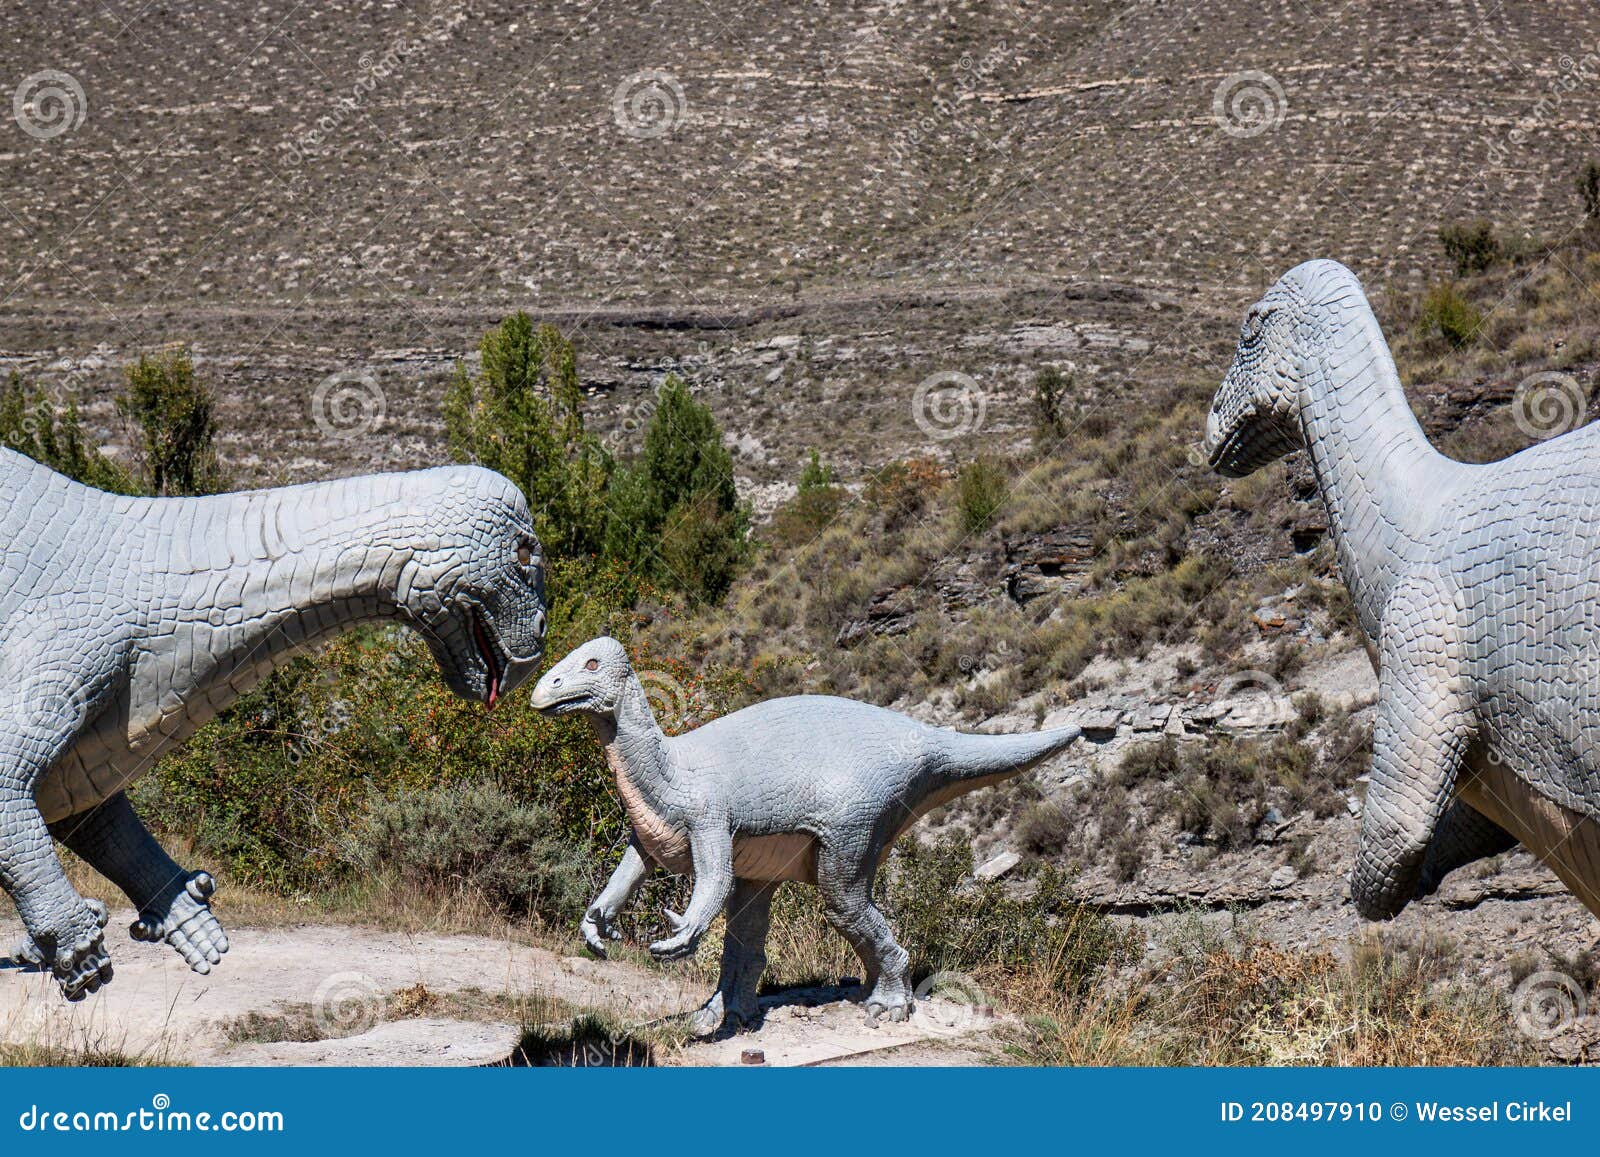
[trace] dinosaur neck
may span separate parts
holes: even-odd
[[[1379,326],[1365,300],[1331,305],[1310,323],[1326,337],[1321,359],[1310,366],[1302,387],[1299,408],[1302,434],[1327,511],[1342,575],[1351,593],[1363,628],[1374,640],[1388,593],[1428,531],[1433,512],[1464,467],[1438,453],[1428,441],[1409,406]]]
[[[435,500],[426,474],[395,474],[198,499],[152,500],[140,523],[150,528],[143,547],[157,568],[207,596],[202,604],[219,608],[212,618],[194,627],[212,635],[202,652],[220,659],[219,670],[249,671],[248,683],[297,652],[365,622],[397,618],[413,551],[422,548],[427,516]]]
[[[657,723],[642,684],[631,671],[613,715],[591,715],[595,731],[618,783],[618,788],[633,825],[638,829],[660,820],[678,803],[671,779],[666,736]]]

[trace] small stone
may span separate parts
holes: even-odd
[[[1291,865],[1282,865],[1273,872],[1268,881],[1268,887],[1275,890],[1281,889],[1295,882],[1298,878],[1298,872]]]
[[[1086,711],[1073,720],[1083,730],[1085,738],[1092,740],[1100,740],[1114,738],[1125,713],[1119,708],[1103,708]]]
[[[766,1060],[763,1049],[751,1048],[745,1049],[741,1052],[741,1063],[747,1065],[764,1065]]]
[[[983,881],[998,879],[1016,867],[1021,861],[1021,855],[1013,851],[1005,851],[993,857],[977,868],[974,873],[975,879]]]

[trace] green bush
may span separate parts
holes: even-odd
[[[1475,341],[1482,324],[1482,317],[1452,283],[1441,283],[1430,289],[1423,301],[1420,320],[1424,332],[1440,335],[1453,347],[1462,348]]]
[[[1063,399],[1074,390],[1075,382],[1072,376],[1062,374],[1058,368],[1052,366],[1041,369],[1035,376],[1034,383],[1035,439],[1046,447],[1052,446],[1067,435],[1067,424],[1062,408]]]
[[[969,534],[979,533],[991,527],[1009,498],[1009,487],[1007,474],[1000,464],[989,458],[978,458],[966,464],[961,468],[957,481],[958,503],[963,529]]]
[[[227,487],[215,454],[214,402],[209,391],[196,377],[189,350],[181,347],[152,357],[144,355],[127,373],[127,390],[117,401],[118,411],[136,427],[141,467],[151,493],[164,496],[213,494]]]
[[[25,389],[20,375],[13,373],[0,393],[0,444],[37,461],[75,480],[103,490],[124,494],[136,494],[141,490],[134,478],[117,463],[86,443],[81,421],[75,402],[70,402],[64,412],[59,413],[43,393]]]
[[[809,459],[800,476],[796,495],[774,514],[771,530],[771,538],[780,545],[788,547],[802,546],[810,542],[836,518],[847,497],[847,492],[836,483],[831,469],[821,461],[816,451],[812,449]]]
[[[643,449],[637,460],[616,470],[609,494],[610,518],[605,541],[607,553],[668,586],[714,603],[721,598],[748,552],[749,513],[737,498],[731,457],[709,408],[695,401],[685,383],[675,375],[668,375],[659,392],[659,403],[646,432]]]
[[[587,846],[560,835],[556,816],[545,804],[521,802],[497,784],[463,781],[373,800],[362,823],[353,830],[347,849],[350,858],[364,870],[401,885],[423,889],[464,888],[479,890],[497,911],[509,916],[535,916],[552,925],[569,925],[581,914],[590,897],[591,875]]]
[[[1464,277],[1488,270],[1500,255],[1501,247],[1491,223],[1484,218],[1469,222],[1450,224],[1440,228],[1438,235],[1447,257],[1453,263],[1457,276]]]
[[[474,462],[504,474],[519,485],[527,497],[540,540],[549,556],[572,557],[601,553],[607,517],[606,492],[612,469],[612,460],[598,440],[585,431],[574,347],[553,325],[535,326],[527,314],[518,312],[484,334],[480,344],[481,366],[475,375],[459,365],[443,404],[451,452],[459,462]]]

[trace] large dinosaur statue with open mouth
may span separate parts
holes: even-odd
[[[1356,908],[1368,918],[1390,918],[1455,866],[1520,842],[1554,870],[1590,910],[1600,914],[1600,430],[1593,425],[1546,441],[1498,462],[1474,466],[1449,459],[1431,447],[1410,408],[1379,326],[1354,274],[1334,261],[1310,261],[1291,270],[1247,313],[1232,366],[1215,397],[1208,420],[1207,449],[1212,466],[1227,476],[1242,477],[1295,448],[1306,448],[1327,510],[1339,566],[1378,661],[1380,690],[1371,770],[1351,886]]]
[[[654,866],[694,877],[692,897],[683,916],[667,912],[673,934],[649,947],[658,960],[689,956],[724,905],[728,919],[717,991],[691,1021],[697,1036],[756,1022],[771,901],[780,882],[794,881],[818,886],[827,918],[865,964],[868,1018],[904,1019],[912,1009],[907,956],[872,897],[873,881],[893,842],[923,814],[955,798],[1019,774],[1068,746],[1082,734],[1075,725],[1020,736],[968,734],[937,728],[871,705],[831,696],[791,696],[757,703],[678,737],[664,735],[621,643],[605,636],[585,643],[552,667],[533,690],[532,705],[546,715],[585,714],[603,745],[634,832],[629,849],[582,923],[586,942],[602,958],[612,921]]]
[[[452,692],[491,704],[532,675],[542,652],[545,623],[542,558],[523,495],[507,478],[476,467],[453,467],[203,498],[145,499],[110,495],[79,485],[17,454],[0,449],[0,883],[15,902],[30,937],[21,954],[52,970],[69,1000],[94,991],[112,975],[102,935],[107,912],[72,889],[52,844],[55,836],[125,892],[139,912],[134,938],[168,942],[199,973],[217,963],[229,942],[209,906],[212,877],[180,868],[145,829],[123,793],[127,784],[292,654],[364,622],[404,622],[423,634]]]

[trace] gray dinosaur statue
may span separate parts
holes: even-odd
[[[829,922],[849,943],[865,965],[868,1019],[904,1020],[912,1008],[907,955],[872,899],[873,880],[895,839],[927,812],[973,790],[1011,778],[1064,748],[1082,733],[1076,726],[1023,735],[974,735],[939,729],[878,707],[830,696],[797,696],[764,701],[671,739],[662,732],[622,644],[605,636],[583,644],[547,671],[533,691],[532,706],[548,716],[583,713],[590,719],[606,754],[633,829],[630,847],[581,925],[586,942],[602,958],[613,920],[656,864],[672,874],[694,874],[693,892],[685,914],[666,913],[673,934],[649,947],[658,960],[689,956],[724,905],[728,916],[717,991],[693,1018],[693,1031],[703,1036],[758,1019],[757,987],[764,968],[770,904],[780,881],[816,884]]]
[[[1600,914],[1600,560],[1600,427],[1589,426],[1486,465],[1463,464],[1435,451],[1412,414],[1376,318],[1352,272],[1332,261],[1310,261],[1291,270],[1247,313],[1235,357],[1208,416],[1207,445],[1211,465],[1226,476],[1244,476],[1295,448],[1306,447],[1327,510],[1340,569],[1378,662],[1380,690],[1370,778],[1351,886],[1356,907],[1367,918],[1390,918],[1455,867],[1521,842],[1556,872],[1590,910]]]
[[[292,654],[366,621],[398,620],[423,634],[452,692],[491,704],[531,676],[542,653],[545,622],[542,556],[521,491],[500,475],[475,467],[453,467],[203,498],[153,499],[118,497],[82,486],[10,451],[0,450],[0,883],[15,902],[31,941],[18,954],[51,969],[69,1000],[94,991],[113,975],[103,938],[106,910],[73,890],[52,845],[56,837],[124,891],[140,913],[130,932],[137,939],[168,942],[200,974],[219,961],[229,942],[207,903],[214,886],[210,875],[179,868],[141,824],[123,791],[128,783]]]

